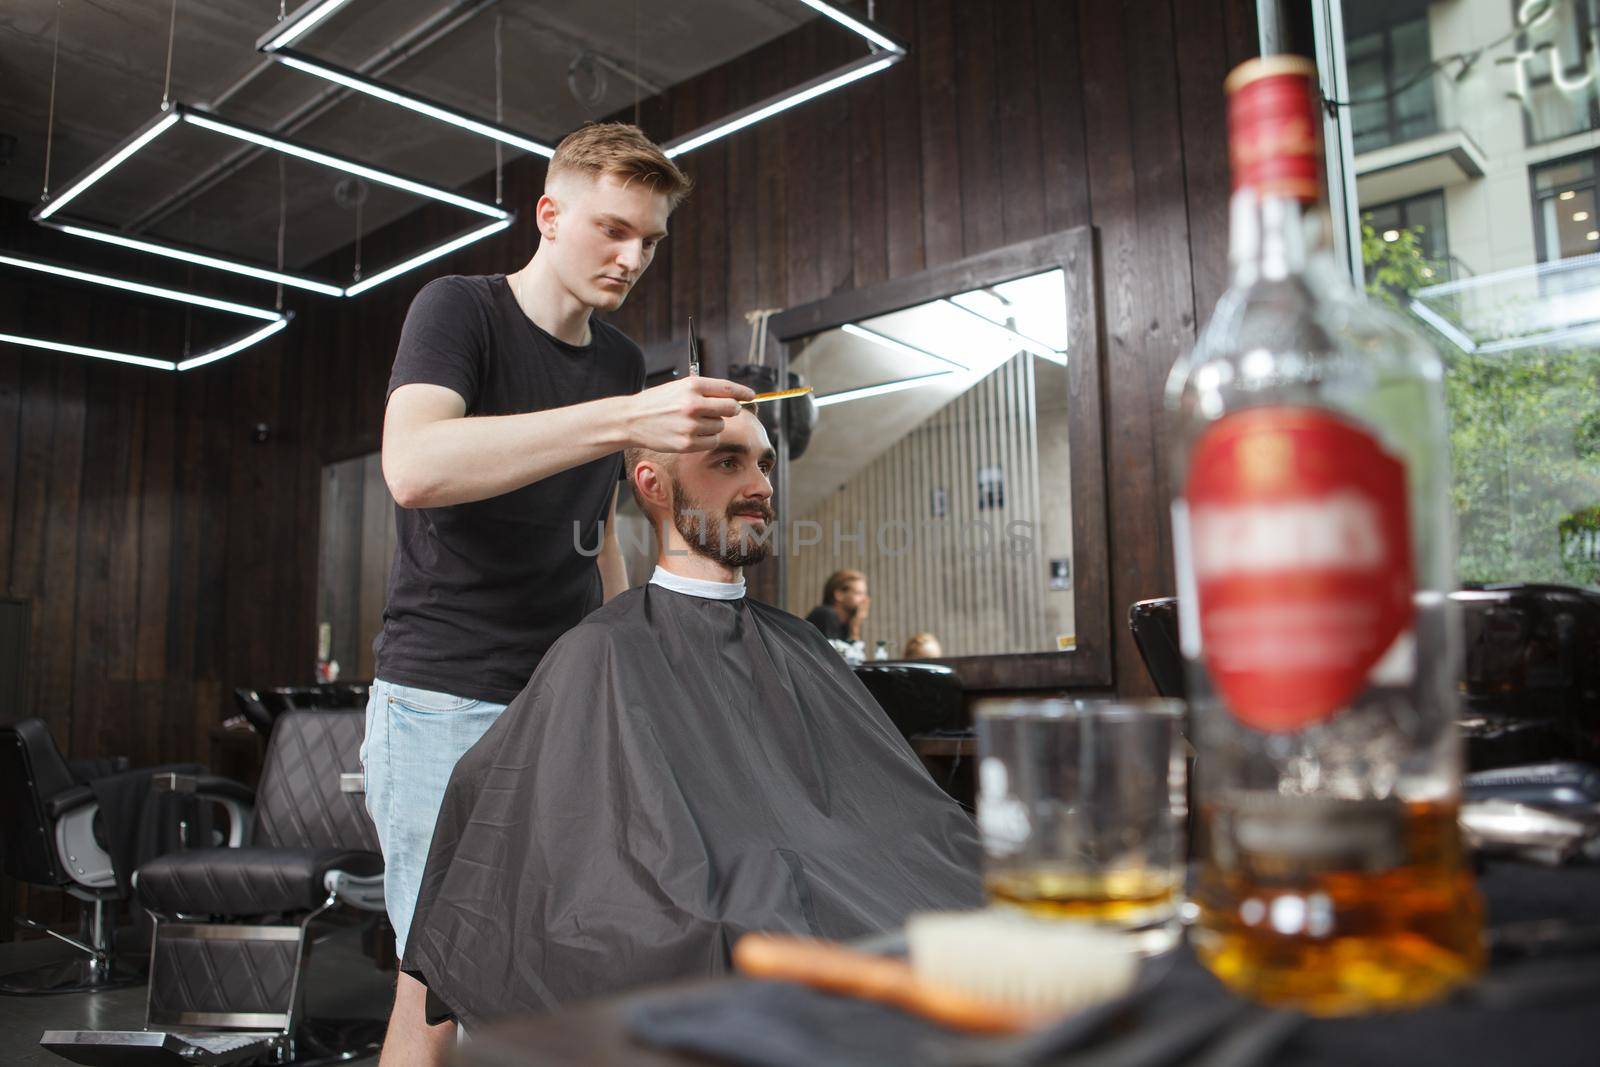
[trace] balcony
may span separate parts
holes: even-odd
[[[1438,74],[1386,101],[1353,108],[1358,202],[1365,204],[1383,203],[1454,185],[1484,176],[1488,159],[1467,115],[1477,115],[1480,122],[1485,109],[1462,99],[1470,95],[1448,75]],[[1381,83],[1352,86],[1352,98],[1359,101],[1381,94],[1385,86]]]

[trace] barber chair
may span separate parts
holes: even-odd
[[[241,834],[251,794],[244,786],[196,774],[198,766],[160,767],[130,771],[124,758],[67,762],[42,719],[33,718],[0,728],[0,846],[6,875],[28,884],[58,888],[81,902],[79,936],[72,938],[31,919],[19,917],[16,924],[64,942],[82,954],[82,958],[0,977],[0,993],[14,995],[89,992],[137,984],[144,975],[119,959],[115,949],[116,905],[127,894],[118,884],[110,851],[118,845],[109,840],[93,781],[125,775],[139,776],[127,785],[140,790],[168,788],[179,771],[195,782],[202,799],[219,802],[230,814],[230,833]]]
[[[306,975],[318,934],[335,925],[374,919],[383,912],[382,863],[375,831],[363,807],[359,754],[365,718],[359,711],[289,711],[274,722],[247,844],[243,847],[199,849],[163,856],[140,867],[136,877],[137,896],[155,920],[144,1031],[47,1031],[39,1044],[75,1062],[94,1065],[295,1063],[303,1058],[347,1058],[377,1051],[383,1024],[378,1020],[339,1024],[305,1018]]]
[[[1509,583],[1470,587],[1449,595],[1461,614],[1464,641],[1459,721],[1466,744],[1469,771],[1566,760],[1600,764],[1600,593],[1565,586]],[[1176,598],[1136,602],[1130,611],[1130,624],[1149,674],[1162,696],[1185,696],[1183,665],[1178,643]]]
[[[964,702],[963,686],[954,669],[944,665],[915,662],[873,662],[854,666],[854,672],[872,694],[897,728],[906,737],[962,726]]]
[[[1451,595],[1463,612],[1464,659],[1461,686],[1461,724],[1466,741],[1468,766],[1473,771],[1556,760],[1577,760],[1600,765],[1600,592],[1555,585],[1508,583],[1467,588]]]

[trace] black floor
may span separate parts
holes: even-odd
[[[69,1062],[37,1046],[41,1034],[47,1029],[141,1029],[144,1023],[145,987],[140,985],[103,992],[34,997],[0,996],[0,1063],[8,1067],[63,1067]],[[361,954],[359,930],[338,930],[316,945],[310,966],[307,1008],[311,1018],[385,1018],[392,998],[393,974],[378,971],[370,958]],[[53,941],[0,942],[0,974],[73,957],[73,951]],[[349,1062],[359,1064],[376,1063],[374,1057]]]

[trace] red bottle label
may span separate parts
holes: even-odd
[[[1274,407],[1245,410],[1219,420],[1200,437],[1191,462],[1185,496],[1189,554],[1203,662],[1234,716],[1253,729],[1278,732],[1297,730],[1331,717],[1363,688],[1372,669],[1412,622],[1414,588],[1404,465],[1364,429],[1323,409]]]

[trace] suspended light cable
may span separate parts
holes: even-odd
[[[502,13],[497,10],[495,18],[494,37],[495,121],[497,126],[503,126],[503,71],[502,56],[503,18]],[[494,139],[495,177],[495,204],[500,205],[503,201],[503,142],[499,139]]]
[[[178,0],[173,0],[169,25],[169,36],[167,44],[166,67],[161,106],[164,111],[171,102],[170,93],[172,66],[175,38],[175,28]]]
[[[57,0],[57,9],[53,37],[54,35],[47,121],[47,131],[44,166],[44,179],[41,200],[47,200],[49,196],[49,188],[51,157],[53,138],[53,117],[56,92],[59,49],[59,39],[62,14],[62,0]]]

